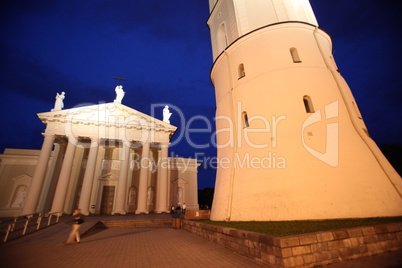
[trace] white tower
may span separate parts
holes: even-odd
[[[340,74],[333,58],[331,37],[320,29],[308,0],[209,0],[210,16],[207,23],[210,28],[214,63],[211,72],[211,79],[216,91],[217,108],[216,113],[218,156],[219,161],[211,219],[216,220],[244,221],[293,220],[391,216],[402,215],[402,180],[386,159],[370,137],[349,87]]]

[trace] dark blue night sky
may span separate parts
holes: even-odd
[[[203,129],[202,133],[193,133],[170,148],[171,155],[185,157],[216,157],[216,150],[211,142],[211,135],[214,131],[215,95],[209,76],[212,60],[209,32],[206,22],[209,14],[208,0],[149,0],[145,1],[111,0],[86,1],[4,0],[0,5],[1,48],[0,53],[1,74],[0,85],[0,111],[3,116],[0,131],[0,153],[6,148],[40,149],[43,141],[41,134],[45,127],[35,115],[53,109],[56,93],[66,91],[65,110],[79,105],[112,102],[115,97],[116,76],[120,74],[127,80],[122,83],[126,94],[122,103],[139,111],[162,119],[162,105],[168,104],[174,107],[170,123],[182,129],[186,127]],[[400,92],[402,85],[400,77],[402,57],[400,31],[400,19],[396,0],[310,0],[320,26],[332,36],[334,47],[334,57],[341,72],[352,90],[372,138],[380,145],[385,143],[402,144],[402,98]],[[199,188],[214,187],[214,169],[201,167],[199,173]],[[173,141],[180,136],[175,134]],[[179,109],[183,116],[178,116]]]

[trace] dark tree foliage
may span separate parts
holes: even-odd
[[[214,188],[208,188],[208,187],[202,190],[198,190],[198,200],[200,208],[201,209],[211,209],[212,205],[213,198],[214,194]]]
[[[390,163],[399,174],[401,177],[402,175],[402,145],[398,144],[384,144],[380,146],[381,150]]]

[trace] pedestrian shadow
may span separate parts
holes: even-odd
[[[92,237],[101,233],[104,232],[105,234],[98,238],[90,239],[88,240],[86,239],[82,242],[89,243],[119,237],[134,235],[142,233],[150,232],[155,228],[145,228],[147,229],[141,228],[111,228],[101,227],[97,227],[90,230],[84,235],[81,237],[89,238],[87,237]],[[111,229],[120,229],[125,231],[118,234],[110,232],[108,235],[108,231],[111,231]]]

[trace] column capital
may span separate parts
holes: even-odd
[[[79,137],[81,138],[77,138],[77,144],[79,143],[85,148],[90,148],[99,147],[99,145],[100,141],[98,137]],[[71,140],[73,139],[75,138],[71,138]],[[70,142],[70,139],[69,140]]]
[[[147,142],[143,142],[141,141],[138,143],[140,143],[142,148],[148,148],[146,149],[151,148],[151,142],[145,141]]]
[[[161,142],[159,143],[161,148],[163,147],[167,147],[168,148],[169,147],[171,143],[169,142]]]
[[[41,133],[45,140],[46,139],[53,138],[51,139],[56,140],[56,135],[52,133],[48,133],[44,132],[45,133]]]
[[[90,145],[91,149],[93,147],[99,147],[100,140],[99,137],[90,137],[91,147]]]
[[[119,139],[119,141],[122,145],[127,147],[131,147],[131,146],[133,142],[131,140],[123,139]]]
[[[77,145],[79,141],[78,138],[77,138],[73,136],[67,136],[67,138],[68,142],[76,146]]]

